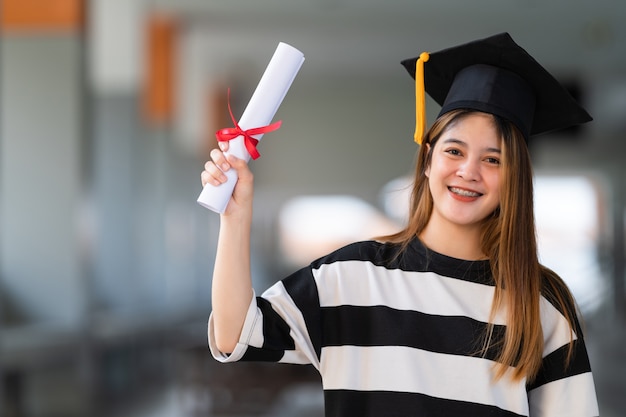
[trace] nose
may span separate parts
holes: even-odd
[[[457,171],[457,175],[467,181],[478,181],[480,178],[480,170],[479,163],[475,161],[469,159],[465,159],[459,166]]]

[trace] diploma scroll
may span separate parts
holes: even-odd
[[[272,120],[297,74],[304,60],[302,52],[285,43],[280,42],[238,123],[242,130],[246,130],[268,125]],[[237,174],[234,170],[230,170],[225,173],[228,181],[216,187],[210,184],[205,185],[197,200],[200,205],[218,213],[223,213],[230,199],[237,180]],[[246,148],[243,136],[239,136],[230,141],[228,153],[247,161],[251,158]],[[263,134],[254,135],[255,139],[260,140]]]

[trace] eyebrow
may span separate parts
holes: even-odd
[[[456,144],[465,147],[469,146],[467,144],[467,143],[459,139],[452,138],[448,138],[443,140],[443,143],[449,143]],[[492,148],[490,147],[485,149],[485,151],[495,153],[501,154],[501,150],[498,148]]]

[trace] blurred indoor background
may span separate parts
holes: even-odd
[[[254,285],[258,292],[318,255],[352,240],[367,238],[398,227],[404,221],[407,180],[414,162],[414,86],[399,60],[506,30],[558,78],[584,103],[596,120],[587,126],[537,138],[530,143],[536,171],[536,205],[542,262],[562,275],[577,297],[584,319],[602,416],[626,416],[626,301],[625,297],[626,105],[626,2],[615,0],[453,0],[1,0],[0,38],[0,413],[1,417],[322,416],[320,380],[310,367],[255,364],[218,365],[206,347],[206,324],[210,309],[210,283],[219,216],[197,205],[201,172],[218,128],[229,127],[226,93],[230,86],[235,117],[242,113],[279,41],[300,49],[307,58],[277,114],[284,127],[265,137],[259,147],[262,157],[251,164],[257,183],[253,237]],[[428,102],[430,122],[439,110],[433,102]]]

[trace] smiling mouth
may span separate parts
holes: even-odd
[[[464,197],[479,197],[483,195],[483,194],[473,191],[462,189],[455,187],[448,187],[449,191],[450,191],[455,194]]]

